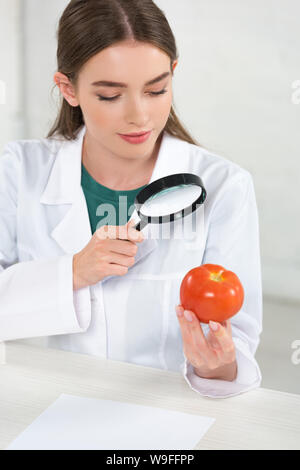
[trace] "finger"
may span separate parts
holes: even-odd
[[[212,332],[213,331],[209,330],[206,336],[206,339],[209,345],[214,351],[218,352],[222,351],[222,348],[219,342],[216,337]]]
[[[138,249],[137,245],[133,242],[128,240],[107,240],[107,248],[112,252],[121,253],[125,255],[131,256],[135,256],[138,250]]]
[[[117,264],[123,266],[129,267],[134,265],[135,261],[135,260],[134,256],[129,256],[112,252],[110,252],[102,258],[105,261],[109,263]]]
[[[110,239],[114,239],[127,240],[135,242],[141,242],[144,238],[143,234],[132,227],[134,221],[130,221],[125,225],[120,226],[106,225],[100,227],[96,232],[96,236],[101,240],[109,238]]]
[[[211,327],[206,337],[209,344],[209,345],[217,351],[222,351],[222,347],[216,336],[212,330],[211,331]],[[220,322],[223,327],[225,327],[230,337],[231,337],[231,327],[229,319],[224,321]]]
[[[182,336],[183,344],[183,350],[185,358],[195,367],[199,368],[205,365],[204,361],[198,351],[196,351],[194,346],[192,337],[189,328],[185,325],[184,316],[184,309],[180,306],[176,306],[176,312],[179,322]]]
[[[96,230],[95,235],[96,235],[98,239],[102,240],[109,239],[117,239],[119,234],[119,227],[117,226],[107,225],[103,225],[98,229]]]
[[[113,236],[113,238],[121,240],[129,240],[129,237],[127,233],[128,225],[127,223],[126,225],[116,226],[111,226],[111,233]],[[112,234],[116,233],[115,234],[115,235]]]
[[[223,323],[222,321],[222,324],[226,329],[229,335],[232,337],[232,329],[230,319],[227,320],[226,319]]]
[[[219,343],[224,353],[229,355],[233,353],[235,349],[233,341],[231,336],[228,332],[226,328],[219,323],[217,322],[209,321],[210,330],[215,337]]]
[[[186,322],[185,324],[183,313],[184,315],[184,310],[181,305],[177,306],[176,307],[176,312],[178,320],[180,325],[182,336],[183,342],[186,346],[190,346],[192,342],[192,339],[190,331],[187,327]]]
[[[193,312],[189,311],[188,312],[193,319],[188,325],[191,331],[192,336],[193,340],[194,350],[198,352],[201,355],[202,359],[207,367],[214,367],[216,363],[217,355],[215,351],[211,349],[205,336],[202,329],[201,324],[196,315]]]
[[[198,319],[193,312],[189,311],[185,311],[181,305],[176,308],[176,312],[181,312],[182,316],[177,314],[181,329],[184,342],[188,343],[194,357],[195,356],[200,355],[203,361],[207,362],[210,357],[211,353],[208,346],[207,342]]]
[[[136,242],[140,242],[144,240],[144,236],[142,232],[138,230],[135,229],[136,223],[133,221],[135,220],[131,220],[126,224],[127,238],[130,240],[132,240]]]

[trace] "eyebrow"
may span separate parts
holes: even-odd
[[[102,80],[101,81],[97,81],[92,83],[91,85],[96,87],[97,86],[117,87],[123,88],[127,88],[127,86],[125,83]],[[156,83],[160,81],[170,75],[170,72],[165,72],[157,77],[145,83],[145,86],[151,85]]]

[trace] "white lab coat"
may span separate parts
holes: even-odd
[[[159,226],[152,224],[143,229],[145,240],[139,243],[135,263],[124,276],[109,276],[96,284],[73,292],[72,269],[72,256],[84,248],[92,236],[87,207],[81,184],[81,162],[82,142],[86,129],[84,125],[73,142],[59,139],[21,140],[8,142],[0,159],[0,341],[46,336],[47,346],[145,366],[181,372],[191,388],[202,395],[221,398],[234,395],[258,387],[261,381],[261,373],[254,356],[262,329],[262,299],[258,215],[252,178],[249,172],[229,160],[164,133],[151,181],[173,173],[194,173],[201,177],[207,191],[206,201],[192,216],[199,224],[196,230],[188,229],[186,238],[175,236],[179,221],[166,224],[174,238],[164,239],[157,231]],[[179,292],[180,284],[187,271],[204,263],[220,264],[236,273],[244,286],[245,300],[241,310],[231,320],[238,367],[237,379],[232,382],[198,377],[184,355],[180,326],[175,311],[175,305],[180,303]],[[209,326],[202,324],[205,335]]]

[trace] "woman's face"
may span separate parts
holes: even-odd
[[[80,71],[77,88],[73,95],[69,88],[61,89],[65,97],[72,106],[80,105],[83,113],[88,135],[94,142],[106,148],[113,153],[129,158],[142,154],[147,155],[152,151],[156,141],[165,126],[169,116],[172,104],[172,75],[170,69],[170,57],[159,49],[149,44],[143,43],[123,42],[105,49],[90,59]],[[143,131],[152,131],[151,135],[144,143],[132,144],[121,138],[119,134],[139,133]],[[107,86],[94,83],[99,81],[120,82],[125,86]],[[152,80],[163,74],[167,75],[155,83],[146,85]],[[61,79],[64,75],[58,73],[54,76]]]

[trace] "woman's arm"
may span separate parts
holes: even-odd
[[[22,196],[19,192],[20,184],[22,180],[22,157],[20,147],[14,144],[8,144],[0,158],[0,306],[0,341],[34,337],[83,332],[88,328],[91,317],[91,304],[89,288],[74,293],[72,284],[73,278],[72,265],[73,257],[70,253],[53,257],[49,252],[49,257],[19,263],[18,254],[17,220],[23,229],[28,223],[28,212],[33,209],[28,204],[19,215],[18,202]],[[32,231],[32,238],[36,233]]]
[[[258,216],[253,181],[249,172],[243,170],[238,174],[236,174],[216,201],[211,213],[206,246],[203,258],[202,264],[210,263],[221,265],[237,274],[243,285],[245,293],[244,303],[240,311],[230,319],[232,340],[235,350],[237,371],[235,380],[228,380],[234,368],[234,360],[231,366],[225,367],[225,375],[216,371],[215,379],[208,373],[209,378],[204,377],[205,373],[201,377],[202,370],[196,369],[186,357],[183,367],[184,375],[191,388],[206,396],[217,397],[224,397],[234,395],[258,386],[261,381],[261,375],[259,367],[254,357],[259,341],[259,336],[262,330],[262,294],[261,271]],[[203,325],[204,335],[212,334],[208,325]]]

